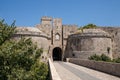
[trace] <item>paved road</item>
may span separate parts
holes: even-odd
[[[54,65],[56,69],[56,71],[57,71],[59,75],[62,80],[120,80],[120,78],[114,76],[104,73],[97,71],[84,67],[80,66],[70,63],[66,62],[54,61]]]

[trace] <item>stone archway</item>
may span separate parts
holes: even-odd
[[[61,61],[62,59],[62,49],[58,47],[55,47],[53,50],[52,54],[53,60],[54,61]]]

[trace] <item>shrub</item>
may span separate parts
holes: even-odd
[[[106,54],[98,55],[95,54],[93,55],[88,58],[89,60],[102,61],[111,62],[111,58],[105,55]]]
[[[111,58],[107,56],[104,54],[103,54],[100,56],[102,61],[104,61],[111,62]]]
[[[47,78],[48,72],[48,68],[47,64],[40,62],[40,60],[39,60],[42,53],[43,52],[42,49],[37,48],[37,46],[33,44],[30,38],[27,39],[23,38],[18,41],[19,42],[12,40],[10,40],[11,36],[13,35],[14,31],[15,28],[13,24],[10,26],[5,23],[3,22],[5,21],[0,21],[0,80],[46,80]]]
[[[95,54],[89,57],[90,60],[100,61],[101,59],[102,58],[98,55]]]
[[[89,24],[82,27],[84,29],[88,29],[93,28],[91,29],[96,28],[98,27],[94,24]]]
[[[113,59],[113,62],[118,63],[120,63],[120,58],[115,58],[117,59]]]

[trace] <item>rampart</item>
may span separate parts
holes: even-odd
[[[99,29],[101,29],[107,32],[111,35],[111,38],[113,50],[112,51],[114,59],[115,58],[120,57],[120,27],[99,27]]]
[[[42,48],[43,50],[43,54],[41,56],[41,60],[46,62],[48,58],[48,51],[50,43],[51,37],[41,32],[31,31],[16,31],[18,32],[14,34],[12,38],[17,41],[20,39],[21,39],[21,37],[27,38],[31,38],[32,42],[36,45],[39,47],[37,48]]]
[[[105,54],[112,58],[113,58],[112,55],[112,47],[111,36],[107,33],[101,30],[97,29],[88,29],[82,33],[78,34],[74,34],[69,36],[68,39],[65,52],[65,58],[69,58],[67,57],[73,58],[88,59],[88,57],[89,57],[94,54],[101,55],[101,54]]]

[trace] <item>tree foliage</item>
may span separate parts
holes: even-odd
[[[9,26],[8,24],[4,23],[4,20],[1,20],[0,23],[0,80],[46,80],[47,78],[48,72],[48,68],[46,64],[41,62],[40,62],[39,58],[41,55],[43,51],[42,50],[42,49],[37,48],[37,46],[33,44],[30,38],[27,39],[23,38],[18,41],[15,41],[10,39],[11,37],[15,32],[15,27],[13,22],[13,24]]]
[[[83,32],[83,29],[94,29],[98,27],[94,24],[88,24],[84,26],[77,29]]]
[[[98,27],[94,24],[89,24],[84,26],[83,25],[82,29],[87,29],[94,28]]]
[[[0,45],[10,38],[15,32],[15,25],[14,27],[15,21],[9,26],[8,24],[4,23],[4,20],[0,20]]]

